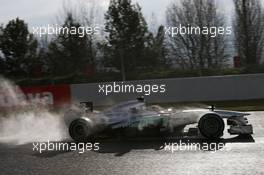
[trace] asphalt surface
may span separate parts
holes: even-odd
[[[173,151],[161,147],[166,143],[177,143],[181,140],[152,140],[108,141],[100,144],[100,151],[87,151],[81,154],[76,151],[46,151],[42,153],[33,150],[33,144],[15,146],[4,144],[0,144],[0,174],[3,175],[23,174],[27,175],[36,174],[44,175],[49,174],[62,174],[66,175],[71,174],[77,175],[114,174],[120,175],[149,174],[153,175],[164,174],[202,174],[206,175],[217,174],[233,175],[264,174],[264,112],[255,112],[248,116],[249,122],[254,126],[254,131],[253,140],[249,138],[243,139],[230,139],[222,140],[226,143],[218,150],[205,151],[203,150],[177,150]],[[196,140],[185,141],[185,143],[196,142]]]

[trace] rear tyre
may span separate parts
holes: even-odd
[[[83,118],[79,118],[71,122],[70,126],[69,127],[69,133],[72,139],[76,142],[87,142],[91,136],[91,127],[90,122]]]

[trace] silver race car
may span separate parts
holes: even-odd
[[[195,128],[189,128],[189,132],[196,133],[199,137],[211,140],[219,139],[223,136],[225,125],[229,125],[228,133],[232,135],[249,135],[253,134],[253,127],[248,122],[246,116],[251,114],[240,112],[219,110],[212,107],[208,109],[189,109],[185,110],[169,109],[165,109],[158,106],[147,106],[143,97],[136,100],[128,101],[121,103],[102,112],[94,112],[92,108],[92,103],[87,102],[81,103],[84,107],[69,110],[65,115],[66,121],[69,127],[69,133],[72,139],[77,142],[86,142],[94,139],[98,137],[104,138],[107,137],[126,137],[154,136],[165,137],[173,135],[181,130],[185,127],[192,124],[196,124]]]

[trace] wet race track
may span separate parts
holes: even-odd
[[[218,150],[209,151],[195,150],[177,150],[173,151],[166,148],[161,149],[165,142],[170,143],[180,142],[177,140],[169,140],[165,141],[159,140],[115,141],[109,141],[104,143],[100,143],[100,147],[99,151],[87,151],[81,154],[76,151],[46,151],[41,154],[33,150],[33,143],[17,146],[0,143],[0,175],[23,174],[27,175],[36,174],[73,174],[77,175],[96,174],[132,174],[130,175],[139,174],[145,175],[148,174],[199,174],[218,174],[233,175],[264,174],[264,112],[255,112],[248,116],[249,122],[253,125],[254,131],[253,137],[255,142],[250,139],[228,139],[223,147]]]

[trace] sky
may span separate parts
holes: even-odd
[[[18,17],[24,20],[28,23],[30,27],[35,26],[41,26],[49,24],[53,24],[56,20],[56,16],[60,14],[62,7],[64,3],[71,0],[0,0],[0,24],[2,23],[6,24],[10,20]],[[165,12],[167,7],[173,1],[180,1],[178,0],[131,0],[134,2],[138,2],[142,9],[144,15],[148,22],[154,12],[158,23],[164,23]],[[221,11],[225,11],[228,15],[232,9],[232,0],[216,0],[219,5]],[[108,4],[110,0],[95,0],[98,6],[103,9],[107,9]],[[93,0],[79,0],[77,1],[88,2]]]

